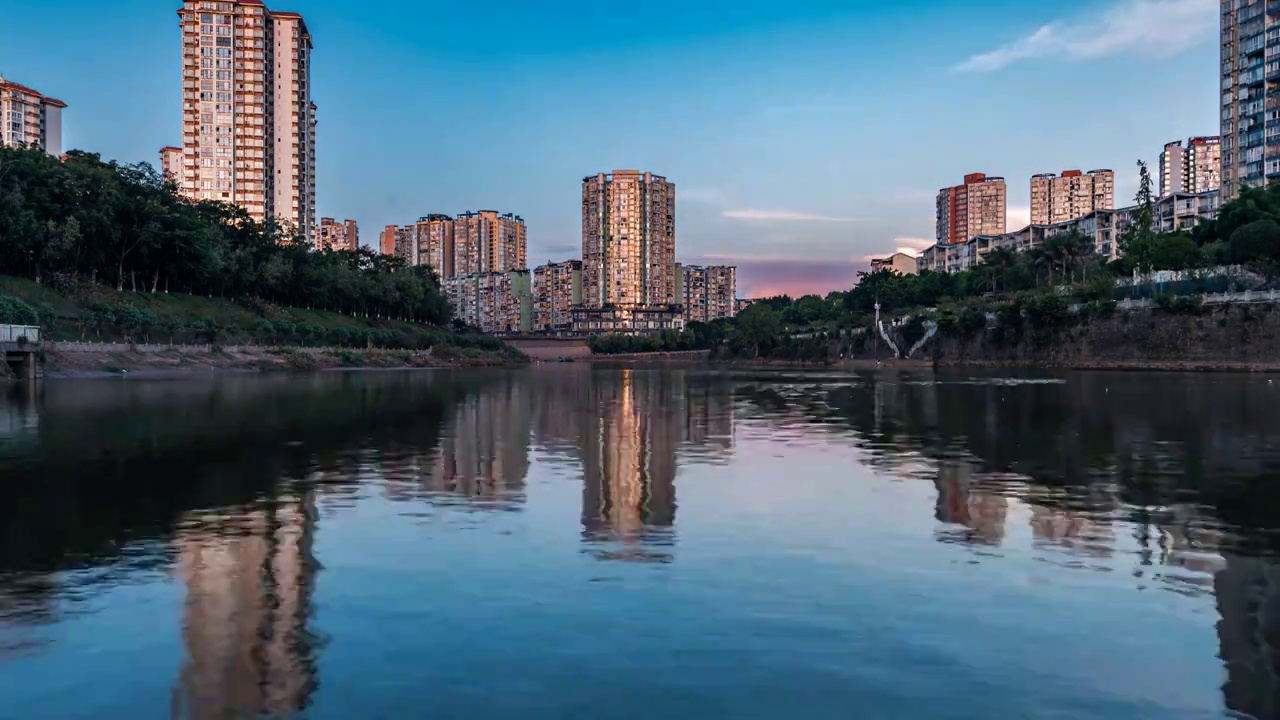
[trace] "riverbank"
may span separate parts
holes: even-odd
[[[73,343],[47,343],[43,349],[42,374],[47,379],[119,376],[156,377],[172,377],[220,373],[299,372],[339,369],[391,369],[477,367],[513,367],[526,364],[507,355],[472,349],[462,350],[444,347],[413,351],[407,350],[317,348],[241,346],[148,346],[80,345]]]

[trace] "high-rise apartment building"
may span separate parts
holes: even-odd
[[[1031,177],[1031,225],[1047,225],[1074,220],[1095,210],[1114,209],[1114,172],[1104,169],[1083,173],[1078,170],[1064,171],[1060,176],[1053,174],[1041,174]]]
[[[389,224],[379,235],[379,250],[381,254],[394,256],[402,260],[406,265],[413,266],[419,263],[416,245],[412,241],[412,228],[402,228]]]
[[[686,322],[709,322],[716,319],[733,317],[736,313],[736,266],[706,266],[680,265],[677,275],[678,291],[684,310],[684,318]]]
[[[523,218],[510,213],[500,214],[495,210],[461,213],[453,220],[454,272],[458,275],[511,271],[527,269],[527,229]]]
[[[496,211],[464,212],[455,218],[442,214],[432,214],[421,217],[417,223],[403,227],[387,226],[380,236],[381,253],[400,256],[410,265],[426,264],[432,266],[441,278],[520,270],[527,270],[527,228],[522,217],[509,213],[501,214]]]
[[[534,301],[533,330],[541,332],[569,329],[572,321],[571,309],[582,304],[582,261],[572,260],[564,262],[547,264],[533,269],[533,289]]]
[[[503,334],[527,332],[531,329],[533,318],[533,298],[531,273],[526,270],[462,275],[447,279],[444,284],[446,295],[453,310],[454,317],[485,332]]]
[[[45,96],[33,89],[4,79],[0,75],[0,146],[28,146],[38,148],[55,157],[62,156],[62,131],[61,112],[68,106],[60,100]]]
[[[1187,168],[1187,150],[1183,146],[1182,141],[1174,141],[1165,145],[1160,155],[1159,166],[1159,196],[1163,197],[1178,192],[1185,192]]]
[[[181,186],[184,170],[183,153],[182,148],[169,146],[160,149],[160,170],[164,181],[171,181]]]
[[[357,221],[351,220],[345,220],[340,223],[332,218],[322,218],[320,223],[315,230],[315,247],[316,251],[337,250],[355,251],[359,245],[359,234]]]
[[[981,173],[966,174],[963,185],[941,189],[938,194],[936,205],[936,229],[938,242],[942,244],[961,243],[980,235],[993,235],[1005,232],[1007,187],[1002,177],[989,177]]]
[[[633,170],[616,170],[611,174],[602,173],[583,179],[582,199],[583,269],[584,303],[590,307],[625,307],[674,305],[679,303],[675,293],[675,185],[659,175]]]
[[[1224,203],[1235,197],[1244,186],[1264,187],[1269,179],[1280,177],[1280,145],[1273,143],[1280,135],[1280,96],[1276,92],[1280,87],[1280,60],[1268,52],[1268,45],[1280,39],[1280,14],[1269,8],[1270,0],[1220,0],[1221,94],[1220,134],[1221,142],[1221,198]]]
[[[254,219],[291,223],[310,243],[315,241],[315,104],[311,101],[310,60],[312,38],[302,17],[296,13],[272,12],[259,0],[187,0],[178,12],[182,34],[183,108],[183,173],[179,187],[190,199],[228,202],[242,207]]]
[[[1161,198],[1176,193],[1202,194],[1219,189],[1222,165],[1221,145],[1219,137],[1205,136],[1189,138],[1185,147],[1180,140],[1166,144],[1160,156],[1160,172],[1159,189]]]
[[[441,214],[432,214],[420,218],[413,228],[414,236],[412,242],[417,249],[419,262],[433,268],[441,279],[450,278],[456,275],[455,264],[454,220],[449,216]]]

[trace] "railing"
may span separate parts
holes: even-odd
[[[35,343],[40,341],[40,328],[36,326],[12,325],[6,325],[0,324],[0,342],[12,343],[16,343],[25,337],[25,341]]]

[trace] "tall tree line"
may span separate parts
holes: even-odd
[[[180,292],[232,298],[257,298],[284,305],[399,318],[440,325],[447,324],[451,313],[436,273],[428,267],[406,267],[403,261],[368,250],[314,252],[290,226],[256,222],[241,209],[227,203],[186,201],[151,165],[105,162],[96,154],[72,151],[62,161],[34,148],[0,147],[0,273],[29,277],[41,283],[72,285],[88,282],[139,292]]]

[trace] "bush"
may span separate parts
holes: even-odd
[[[0,324],[27,325],[39,325],[39,317],[34,308],[20,298],[6,295],[0,295]]]
[[[1027,317],[1033,327],[1039,330],[1045,330],[1064,326],[1070,323],[1071,315],[1067,298],[1051,292],[1034,296],[1027,301],[1025,308]]]
[[[1160,310],[1170,314],[1183,314],[1198,315],[1204,313],[1203,295],[1162,295],[1155,298],[1156,304]]]

